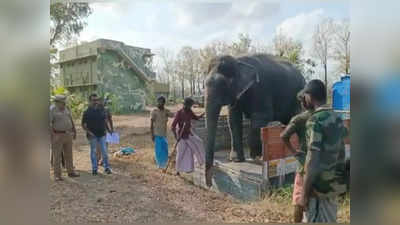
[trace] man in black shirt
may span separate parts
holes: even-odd
[[[88,109],[84,112],[82,120],[82,125],[83,129],[87,132],[87,137],[89,141],[90,145],[90,155],[92,166],[92,174],[97,175],[98,164],[97,162],[96,149],[98,143],[102,152],[104,168],[105,168],[105,173],[111,174],[111,171],[108,160],[108,155],[106,145],[106,130],[110,130],[108,126],[108,122],[104,112],[104,109],[99,105],[100,101],[99,97],[95,94],[91,94],[89,97],[89,105]]]
[[[108,123],[109,133],[113,133],[114,131],[113,125],[112,116],[110,109],[107,105],[111,103],[111,101],[107,99],[101,98],[100,101],[99,108],[100,108],[104,111],[106,119],[107,119]],[[101,149],[99,145],[97,145],[96,153],[98,164],[99,165],[103,165],[102,154],[102,153]],[[108,152],[108,144],[106,141],[106,147]]]

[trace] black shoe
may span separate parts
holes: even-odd
[[[68,177],[74,178],[75,177],[79,177],[81,176],[77,173],[73,172],[73,173],[68,174]]]
[[[98,175],[97,171],[95,170],[93,170],[92,173],[93,177],[94,176]]]
[[[109,169],[105,169],[105,173],[108,174],[112,174],[111,170]]]
[[[233,161],[237,163],[245,162],[245,159],[241,159],[235,158]]]

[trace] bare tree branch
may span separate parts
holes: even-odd
[[[314,56],[320,60],[320,62],[324,69],[325,85],[328,86],[328,79],[327,75],[328,59],[332,57],[333,53],[332,52],[332,45],[334,40],[333,38],[334,30],[334,26],[333,19],[329,18],[325,18],[323,21],[316,26],[315,31],[313,35],[313,52]]]
[[[334,59],[338,61],[340,65],[339,70],[340,73],[350,74],[350,33],[350,24],[348,19],[347,19],[335,24],[334,46],[333,51],[333,55]]]

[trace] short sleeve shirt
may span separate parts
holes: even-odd
[[[88,130],[92,132],[96,137],[101,137],[105,136],[106,132],[106,123],[105,125],[106,117],[104,111],[104,109],[98,108],[89,107],[84,113],[82,119],[82,123],[86,123]]]
[[[307,146],[308,152],[312,151],[316,151],[320,152],[320,164],[318,168],[318,174],[312,185],[314,191],[319,197],[326,196],[335,196],[341,193],[345,190],[344,174],[345,170],[345,155],[344,138],[347,132],[342,120],[338,114],[331,109],[326,107],[320,107],[312,114],[306,125],[306,130]],[[310,160],[310,154],[307,154],[306,165]]]
[[[187,111],[183,109],[182,109],[177,112],[177,113],[172,124],[172,129],[176,130],[176,127],[179,126],[179,130],[178,132],[179,136],[181,133],[181,138],[183,139],[187,139],[191,133],[191,120],[199,120],[199,117],[194,114],[192,110]]]
[[[55,106],[52,106],[50,109],[49,120],[50,118],[50,124],[54,130],[59,131],[71,131],[73,127],[71,119],[71,115],[69,110],[66,108],[63,110],[61,110]]]
[[[306,124],[307,120],[311,117],[312,111],[307,110],[293,117],[288,124],[282,134],[283,139],[284,138],[290,138],[295,132],[297,135],[299,140],[300,148],[300,152],[301,150],[304,154],[298,157],[297,158],[299,164],[298,167],[297,172],[300,173],[304,173],[305,153],[306,155],[307,150],[306,137]]]
[[[109,107],[104,107],[104,112],[107,119],[108,117],[108,119],[112,117],[111,111]]]
[[[173,113],[171,112],[167,109],[160,110],[159,108],[156,108],[152,110],[150,115],[152,122],[153,120],[154,131],[154,135],[157,136],[166,137],[167,135],[167,127],[168,117],[173,117]]]

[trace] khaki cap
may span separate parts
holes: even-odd
[[[66,101],[66,96],[62,95],[57,95],[54,97],[54,101],[57,102],[61,102],[65,103]]]

